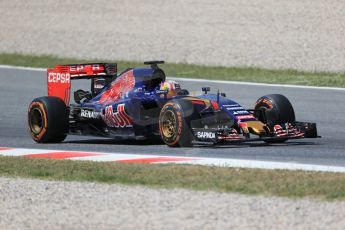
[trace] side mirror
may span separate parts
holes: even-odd
[[[206,93],[210,91],[210,87],[202,87],[202,91],[206,94],[208,94]]]

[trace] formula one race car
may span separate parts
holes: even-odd
[[[316,123],[299,122],[295,121],[295,115],[293,107],[285,96],[277,94],[263,96],[257,100],[254,108],[249,110],[244,109],[240,104],[226,97],[224,93],[219,92],[212,94],[209,87],[202,87],[203,94],[196,96],[192,96],[175,81],[168,81],[164,72],[158,65],[165,63],[161,61],[152,61],[143,63],[150,66],[143,68],[129,68],[117,76],[117,64],[108,64],[104,63],[92,64],[58,65],[54,68],[47,70],[48,96],[36,98],[31,103],[28,110],[28,123],[31,136],[38,143],[53,143],[62,142],[68,134],[101,136],[117,139],[133,139],[142,140],[160,137],[165,144],[172,147],[198,145],[228,144],[255,141],[264,141],[268,143],[279,143],[291,139],[317,137]],[[74,92],[74,103],[70,103],[71,80],[91,79],[91,91],[85,91],[81,89]]]

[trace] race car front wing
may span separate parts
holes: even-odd
[[[246,142],[258,142],[262,141],[271,142],[277,142],[286,140],[291,139],[312,138],[316,138],[321,137],[317,135],[316,123],[302,122],[295,122],[293,123],[287,123],[273,126],[273,132],[268,135],[256,137],[252,137],[238,133],[236,129],[232,128],[192,128],[194,136],[194,141],[193,139],[192,144],[197,145],[215,145],[238,144]]]

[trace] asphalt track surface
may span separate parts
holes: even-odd
[[[314,139],[292,140],[282,144],[269,145],[261,143],[238,145],[227,147],[211,147],[175,148],[170,148],[162,144],[152,144],[141,141],[121,142],[102,138],[70,136],[61,144],[37,144],[30,137],[27,130],[27,109],[30,102],[36,97],[43,96],[47,94],[45,72],[41,71],[0,68],[0,147],[8,147],[83,151],[112,152],[123,153],[203,157],[258,160],[338,166],[345,166],[345,119],[344,115],[345,109],[345,90],[340,90],[309,88],[298,88],[257,85],[229,84],[222,84],[214,82],[207,83],[203,82],[180,81],[182,87],[194,91],[200,91],[202,86],[210,86],[212,91],[218,89],[245,107],[252,108],[256,99],[265,94],[278,93],[283,94],[289,98],[295,109],[297,120],[314,122],[318,123],[318,131],[322,138]]]

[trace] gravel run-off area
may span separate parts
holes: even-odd
[[[322,202],[308,199],[300,200],[293,200],[285,198],[278,198],[207,192],[191,191],[180,189],[150,189],[145,187],[72,182],[61,182],[6,178],[0,177],[0,229],[314,229],[344,229],[345,223],[345,202]]]
[[[60,56],[88,58],[102,58],[118,60],[136,60],[163,59],[169,62],[174,62],[229,66],[254,66],[270,68],[289,68],[315,71],[345,71],[345,7],[344,0],[222,0],[144,0],[118,0],[114,1],[100,0],[76,0],[72,1],[52,0],[0,0],[0,52],[15,52],[31,54],[52,54]]]

